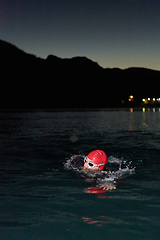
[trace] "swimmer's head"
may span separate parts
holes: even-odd
[[[95,169],[97,168],[101,170],[103,170],[104,167],[107,163],[107,157],[104,151],[100,150],[97,150],[90,152],[85,160],[85,164],[84,167],[87,168],[95,168]]]

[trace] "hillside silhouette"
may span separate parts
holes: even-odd
[[[74,57],[70,59],[63,59],[56,56],[50,55],[45,59],[39,58],[34,55],[26,53],[10,43],[0,40],[0,86],[0,109],[29,108],[91,108],[120,107],[129,106],[128,97],[130,94],[134,95],[134,105],[139,106],[143,97],[160,97],[159,91],[160,83],[160,71],[143,68],[130,68],[123,70],[116,68],[111,69],[109,68],[104,69],[95,62],[85,57]]]

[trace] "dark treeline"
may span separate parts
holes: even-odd
[[[123,70],[116,68],[111,69],[107,68],[105,69],[101,67],[95,62],[85,57],[75,57],[71,59],[62,59],[52,55],[50,55],[45,59],[38,58],[34,55],[28,54],[9,43],[0,40],[0,109],[23,108],[90,108],[121,107],[134,105],[135,106],[139,106],[143,97],[160,97],[159,91],[160,83],[160,71],[158,71],[142,68],[131,68]],[[128,95],[134,95],[134,103],[128,103]]]

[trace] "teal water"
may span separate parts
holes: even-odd
[[[88,239],[131,239],[148,239],[160,240],[160,234],[160,113],[160,109],[145,109],[104,110],[86,111],[44,111],[40,110],[34,111],[0,112],[0,119],[0,184],[0,240],[31,240]],[[86,193],[86,189],[97,186],[95,182],[89,182],[76,172],[64,168],[64,164],[72,153],[86,155],[94,149],[102,149],[111,157],[128,162],[132,162],[135,172],[122,180],[115,190],[99,194]]]

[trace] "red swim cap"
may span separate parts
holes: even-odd
[[[87,157],[88,159],[98,165],[99,169],[102,170],[103,170],[104,167],[107,163],[107,157],[104,151],[100,150],[96,150],[91,152],[90,152]]]

